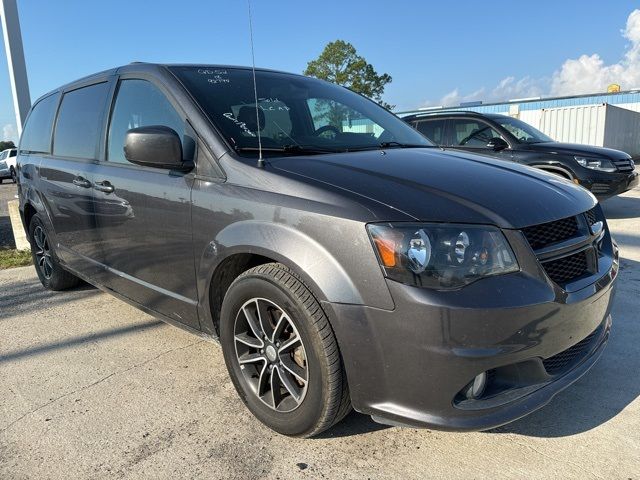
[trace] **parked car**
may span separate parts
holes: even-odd
[[[627,153],[612,149],[586,145],[555,142],[549,137],[530,125],[516,118],[497,114],[484,114],[464,111],[421,114],[407,116],[403,119],[439,146],[487,155],[535,167],[571,180],[587,189],[601,200],[624,192],[638,185],[638,172],[634,171],[635,167],[634,161]]]
[[[241,400],[259,420],[281,434],[309,437],[331,427],[353,408],[383,423],[458,430],[485,430],[514,420],[548,403],[553,396],[583,375],[598,359],[609,337],[618,255],[599,204],[585,189],[543,172],[481,156],[461,153],[445,154],[392,113],[347,89],[300,75],[238,67],[133,64],[87,77],[50,92],[36,102],[26,121],[18,155],[18,186],[22,218],[32,246],[34,264],[42,285],[51,290],[69,289],[83,279],[122,300],[190,332],[219,341],[230,376]],[[354,118],[372,123],[374,133],[350,132]]]
[[[16,161],[17,149],[7,149],[1,152],[0,153],[0,184],[6,179],[11,179],[16,184]]]

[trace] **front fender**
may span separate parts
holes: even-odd
[[[248,220],[231,224],[219,232],[204,249],[196,260],[198,263],[198,289],[200,297],[201,314],[210,320],[209,290],[216,287],[210,283],[218,267],[227,259],[236,254],[255,254],[270,258],[287,266],[299,275],[313,290],[320,301],[357,305],[370,304],[373,296],[382,308],[393,308],[393,302],[377,264],[372,265],[380,277],[379,283],[373,278],[354,280],[337,258],[318,241],[301,231],[284,224],[254,220]]]
[[[233,224],[221,231],[215,241],[218,250],[217,261],[212,262],[213,269],[225,258],[236,253],[254,253],[272,258],[292,268],[304,279],[317,287],[323,300],[341,303],[362,304],[362,297],[344,269],[324,247],[308,236],[297,230],[286,225],[256,221],[246,221]]]

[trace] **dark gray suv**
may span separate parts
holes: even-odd
[[[21,213],[41,283],[54,291],[73,287],[82,279],[147,312],[194,333],[220,341],[228,370],[241,399],[259,420],[283,435],[313,436],[339,421],[353,408],[381,422],[457,430],[482,430],[510,422],[546,404],[554,395],[584,374],[600,356],[609,336],[618,254],[599,205],[589,192],[554,175],[518,165],[464,153],[443,153],[395,115],[349,90],[315,79],[271,71],[236,67],[134,64],[89,76],[39,98],[29,114],[18,151],[18,181]]]

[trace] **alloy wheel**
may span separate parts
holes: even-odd
[[[243,304],[236,316],[234,328],[234,338],[236,357],[241,369],[244,379],[252,392],[265,404],[272,409],[282,413],[292,411],[299,407],[305,398],[309,381],[309,372],[305,347],[299,333],[287,312],[272,301],[262,298],[252,298]]]
[[[50,279],[53,272],[53,266],[48,238],[43,228],[38,225],[34,230],[33,235],[36,246],[35,254],[37,266],[46,279]]]

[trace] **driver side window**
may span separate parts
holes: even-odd
[[[452,140],[452,145],[473,148],[481,148],[488,149],[487,145],[492,138],[503,138],[500,134],[489,125],[481,121],[470,119],[450,119],[450,129]]]
[[[111,118],[108,141],[108,161],[118,163],[130,163],[125,159],[124,146],[126,134],[129,129],[146,126],[160,125],[172,128],[182,138],[185,158],[189,158],[187,151],[189,146],[185,141],[185,123],[162,92],[149,81],[138,79],[121,80]]]

